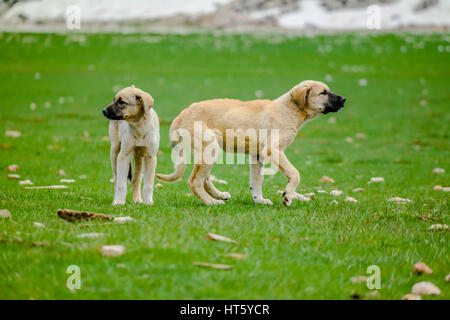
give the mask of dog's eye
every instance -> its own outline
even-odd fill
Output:
[[[327,95],[329,93],[326,91],[324,91],[319,94],[323,95]]]

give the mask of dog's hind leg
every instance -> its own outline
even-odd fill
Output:
[[[144,157],[144,178],[143,197],[143,201],[144,203],[149,205],[153,205],[153,199],[154,181],[157,162],[156,154],[152,156],[148,156]]]
[[[205,181],[209,172],[211,168],[211,165],[203,164],[194,164],[194,168],[188,181],[188,186],[197,197],[204,203],[209,205],[224,204],[224,200],[216,199],[209,194],[205,189]]]
[[[141,189],[142,176],[143,168],[143,157],[139,155],[135,155],[135,171],[134,175],[132,179],[133,199],[134,202],[140,203],[142,202]]]
[[[208,172],[207,176],[204,183],[205,188],[206,192],[214,198],[216,199],[223,200],[229,200],[231,197],[230,193],[226,192],[222,192],[215,187],[210,178],[210,173]]]
[[[272,205],[273,203],[268,199],[264,199],[262,193],[262,187],[264,179],[264,175],[263,175],[262,171],[264,164],[261,159],[258,155],[250,155],[250,187],[253,199],[255,203]]]

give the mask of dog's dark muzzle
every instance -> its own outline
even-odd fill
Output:
[[[346,101],[346,98],[341,96],[336,95],[332,95],[331,97],[330,95],[329,103],[326,105],[324,113],[325,114],[332,112],[337,112],[341,110],[344,106]]]
[[[111,105],[102,110],[103,115],[108,119],[111,120],[119,120],[123,119],[121,115],[120,117],[114,110],[114,106],[112,105]]]

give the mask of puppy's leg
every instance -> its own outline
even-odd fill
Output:
[[[298,171],[289,161],[286,157],[284,153],[276,149],[272,149],[271,151],[267,152],[267,157],[270,161],[273,164],[287,177],[288,183],[283,194],[283,202],[286,206],[290,206],[292,199],[296,198],[296,194],[295,191],[300,181],[300,175]]]
[[[143,157],[139,155],[135,155],[135,171],[134,175],[132,179],[133,197],[133,201],[138,203],[142,203],[141,190],[142,175],[143,169]]]
[[[113,174],[113,178],[114,186],[116,185],[117,179],[117,161],[118,155],[120,151],[120,143],[111,143],[110,154],[110,158]]]
[[[205,182],[207,175],[211,169],[211,165],[201,164],[194,164],[194,168],[188,181],[188,186],[197,197],[204,203],[209,205],[224,204],[224,201],[213,198],[210,194],[206,192],[205,187]]]
[[[264,180],[264,176],[262,172],[264,165],[259,156],[257,155],[251,155],[250,164],[250,187],[253,199],[255,203],[272,205],[273,203],[268,199],[264,199],[262,193],[262,185]]]
[[[144,178],[143,197],[143,201],[144,203],[149,205],[153,205],[153,195],[154,183],[155,173],[157,161],[156,155],[152,155],[154,156],[148,156],[144,157]]]
[[[216,188],[210,179],[210,173],[208,172],[207,176],[204,183],[205,189],[208,194],[210,194],[213,198],[218,199],[225,200],[229,200],[231,197],[230,193],[226,192],[222,192]]]
[[[117,158],[120,151],[120,141],[118,135],[118,121],[112,120],[111,120],[109,124],[109,134],[111,146],[110,149],[110,159],[113,172],[113,178],[114,186],[116,185],[117,175]]]
[[[113,204],[118,205],[125,204],[126,200],[127,188],[127,182],[128,172],[132,154],[129,152],[124,152],[122,149],[117,158],[117,180],[115,186],[115,195]]]

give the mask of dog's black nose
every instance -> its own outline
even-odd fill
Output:
[[[347,102],[346,101],[346,98],[345,97],[341,97],[342,104],[343,103]]]
[[[108,112],[107,111],[106,109],[102,109],[104,110],[102,111],[104,116],[106,116]]]

